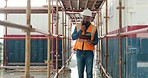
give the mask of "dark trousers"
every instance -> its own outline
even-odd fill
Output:
[[[77,63],[78,71],[79,78],[84,78],[84,69],[86,65],[86,70],[87,78],[93,78],[93,74],[92,76],[93,70],[92,72],[93,66],[93,60],[94,56],[93,51],[87,50],[89,51],[77,50],[76,55],[77,59]]]

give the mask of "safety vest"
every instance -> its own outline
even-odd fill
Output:
[[[94,48],[95,50],[94,45],[90,44],[87,42],[85,41],[87,40],[83,40],[78,38],[75,43],[74,48],[74,50],[94,50]],[[86,31],[87,32],[91,33],[91,39],[93,42],[94,38],[94,35],[96,31],[96,26],[93,26],[91,23],[90,25]],[[77,30],[77,33],[79,31],[82,26],[81,22],[80,24],[79,22],[76,26]],[[82,32],[82,35],[84,35],[84,32]]]

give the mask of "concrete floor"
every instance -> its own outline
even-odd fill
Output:
[[[0,78],[21,78],[21,76],[24,76],[24,72],[11,72],[7,71],[7,72],[3,70],[1,70],[0,74]],[[47,76],[46,72],[31,72],[31,76],[34,76],[34,78],[47,78]]]
[[[20,72],[6,71],[4,69],[0,69],[0,78],[21,78],[21,76],[24,76],[24,72]],[[67,66],[71,69],[71,73],[70,73],[65,74],[69,76],[66,77],[63,77],[64,78],[70,78],[68,77],[74,78],[78,78],[77,68],[76,63],[76,55],[74,54],[72,58],[69,66]],[[45,72],[30,72],[31,76],[34,76],[34,78],[47,78],[47,73]],[[95,64],[95,60],[94,63],[94,67],[93,71],[95,71],[93,73],[94,77],[92,78],[102,78],[98,69]],[[86,74],[84,71],[84,78],[86,78]],[[55,75],[51,74],[51,78],[55,77],[53,76]],[[59,78],[63,78],[61,77],[63,76],[59,76]]]

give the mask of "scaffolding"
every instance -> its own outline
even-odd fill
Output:
[[[22,25],[0,20],[0,25],[6,26],[5,27],[5,31],[6,29],[5,36],[6,37],[0,37],[0,39],[4,39],[6,40],[5,44],[7,44],[7,39],[25,39],[26,41],[26,47],[25,52],[26,50],[25,71],[25,78],[29,78],[33,76],[30,76],[30,40],[33,39],[47,39],[48,41],[48,49],[47,54],[48,52],[47,67],[47,74],[48,78],[50,78],[51,69],[53,73],[54,66],[53,68],[54,53],[53,48],[54,47],[50,48],[50,40],[52,40],[52,47],[53,45],[53,37],[57,38],[56,39],[56,73],[54,77],[54,78],[58,78],[60,72],[62,72],[62,76],[66,75],[65,74],[66,63],[67,64],[68,64],[74,53],[71,50],[71,36],[70,34],[71,30],[72,22],[68,20],[68,25],[66,25],[67,20],[66,17],[66,13],[67,13],[63,4],[61,2],[60,4],[62,7],[62,35],[59,35],[59,31],[58,33],[59,28],[58,24],[59,20],[58,21],[59,17],[58,10],[59,12],[58,0],[56,0],[56,32],[54,35],[53,32],[54,32],[53,27],[53,18],[54,14],[53,1],[55,0],[52,0],[52,6],[50,6],[51,2],[51,0],[48,0],[48,32],[45,32],[38,29],[34,28],[31,25],[30,19],[31,15],[31,9],[30,0],[27,0],[27,8],[26,6],[27,13],[26,11],[27,18],[26,16],[27,23],[26,25]],[[103,1],[96,13],[97,14],[97,20],[96,25],[97,23],[97,28],[99,31],[99,40],[100,44],[97,45],[96,54],[96,58],[97,58],[96,62],[99,67],[101,72],[104,77],[109,78],[111,77],[109,72],[108,71],[108,65],[109,67],[108,60],[109,54],[108,52],[109,42],[108,38],[115,37],[117,37],[118,40],[119,58],[117,62],[119,65],[119,78],[122,78],[123,73],[122,66],[123,64],[122,53],[123,48],[122,47],[122,41],[123,37],[128,35],[140,33],[146,33],[148,32],[148,28],[144,28],[132,31],[126,32],[122,32],[122,15],[124,7],[122,5],[122,0],[118,0],[119,2],[119,7],[116,8],[119,10],[119,28],[118,33],[114,34],[109,34],[108,29],[109,28],[108,23],[109,18],[108,11],[108,0],[103,0]],[[24,37],[7,37],[7,27],[10,27],[24,30],[26,32],[26,36]],[[58,38],[62,38],[62,65],[61,69],[58,69]],[[105,19],[105,25],[106,29],[105,30],[105,35],[102,34],[102,15],[101,10],[103,5],[105,5],[105,14],[106,12]],[[31,32],[35,32],[40,33],[45,35],[45,37],[31,37],[30,34]],[[105,53],[103,56],[102,50],[102,46],[103,40],[104,38],[106,42],[105,49]],[[68,54],[69,59],[66,62],[66,51],[70,52]],[[68,49],[66,49],[66,40],[68,40]],[[105,60],[105,66],[102,65],[102,60]],[[79,12],[82,10],[78,10],[74,9],[71,11],[75,11]],[[5,18],[7,21],[7,13],[5,13]],[[74,17],[75,23],[77,23],[76,19],[78,18]],[[50,21],[51,19],[51,12],[52,14],[52,22]],[[6,1],[6,4],[5,9],[7,6],[7,0],[4,1]],[[66,37],[66,33],[68,33],[68,37]],[[101,59],[104,55],[105,59]],[[94,4],[93,6],[91,9],[95,8],[94,7]],[[5,53],[7,49],[8,48],[5,48]],[[87,7],[87,3],[86,5],[85,8]],[[68,32],[66,31],[68,28]],[[97,0],[94,2],[96,3]],[[53,29],[52,30],[52,31],[49,30]],[[4,46],[7,47],[7,45]],[[52,58],[52,59],[49,58],[53,57]],[[70,11],[72,10],[67,10]],[[146,36],[147,37],[148,39],[148,36]],[[49,54],[51,53],[52,55]],[[88,4],[88,0],[87,1]],[[80,3],[79,1],[78,3]],[[79,7],[78,5],[77,7]],[[65,16],[64,15],[65,13]],[[65,21],[64,19],[65,18]]]
[[[56,73],[54,78],[58,78],[58,75],[62,69],[64,73],[65,71],[65,67],[66,67],[65,65],[69,63],[69,62],[72,57],[73,53],[71,54],[69,52],[69,56],[70,55],[68,60],[66,61],[65,62],[66,55],[66,51],[72,51],[70,50],[71,48],[69,44],[71,43],[68,43],[68,49],[66,50],[66,40],[68,40],[68,42],[71,40],[70,36],[66,37],[66,23],[64,23],[64,20],[61,21],[63,21],[62,23],[63,29],[62,27],[62,32],[63,34],[61,35],[58,34],[58,17],[59,19],[58,12],[58,0],[56,0],[56,20],[57,18],[56,25],[56,34],[52,34],[53,32],[53,28],[51,33],[51,30],[50,32],[51,27],[51,23],[52,25],[52,29],[53,27],[53,16],[52,17],[52,24],[51,21],[50,22],[51,14],[51,10],[52,10],[52,15],[53,15],[53,9],[54,11],[53,7],[52,8],[52,9],[51,8],[50,3],[51,5],[51,0],[48,0],[48,32],[45,32],[38,29],[34,28],[33,27],[31,24],[31,0],[27,0],[26,14],[26,18],[27,24],[25,25],[16,24],[11,22],[3,21],[0,20],[0,25],[4,26],[6,31],[5,33],[5,37],[1,37],[0,39],[6,39],[4,40],[11,39],[25,39],[26,43],[25,45],[26,47],[25,52],[26,50],[25,55],[25,76],[22,76],[22,78],[32,78],[34,77],[30,75],[30,40],[33,39],[47,39],[48,41],[48,48],[47,55],[48,53],[47,64],[47,77],[50,78],[51,71],[51,67],[52,67],[52,71],[54,69],[53,67],[53,63],[54,57],[53,52],[54,51],[50,52],[51,47],[50,49],[51,44],[50,46],[50,41],[52,38],[52,41],[54,36],[56,39]],[[7,27],[16,28],[16,29],[20,29],[26,32],[26,36],[24,37],[7,37]],[[58,38],[62,38],[63,43],[62,44],[63,47],[62,54],[63,65],[61,69],[59,71],[58,68]],[[35,32],[45,35],[45,37],[31,37],[30,33],[32,32]],[[50,55],[51,57],[50,53],[52,54],[52,66],[51,66]],[[64,18],[64,10],[62,10],[62,18],[63,20]],[[6,66],[2,67],[0,68],[12,68],[11,66],[5,67]],[[5,19],[7,20],[7,13],[5,13],[6,17]],[[7,6],[7,0],[4,1],[6,1],[6,4],[5,9]],[[65,22],[67,21],[66,18],[66,14],[65,17]],[[5,44],[7,44],[7,41],[5,41]],[[53,0],[52,1],[52,6],[53,6]],[[8,48],[5,48],[5,52],[7,49]],[[53,40],[52,42],[52,47],[53,45]],[[65,24],[65,28],[64,29],[64,24]],[[65,30],[65,34],[64,35],[64,30]],[[70,33],[68,30],[68,34]],[[53,51],[53,48],[52,49]]]

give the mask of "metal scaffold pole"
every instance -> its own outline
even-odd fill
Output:
[[[99,42],[100,42],[99,45],[100,43],[99,48],[99,52],[100,50],[99,55],[99,63],[102,64],[102,56],[103,58],[102,53],[102,37],[101,39],[102,33],[102,20],[101,9],[97,12],[99,12],[98,16],[99,14],[99,19],[98,17],[99,21],[98,19],[100,28],[99,34],[100,32],[99,37],[100,35]],[[100,67],[100,71],[102,74],[101,66],[98,67]]]
[[[119,71],[120,77],[118,78],[122,78],[122,39],[121,35],[122,31],[122,0],[119,0],[119,29],[118,33],[119,47]]]
[[[56,0],[56,36],[57,34],[56,41],[56,68],[57,78],[58,78],[58,23],[59,19],[58,10],[58,0]]]
[[[53,35],[54,31],[54,12],[53,1],[55,0],[52,0],[52,25],[51,29],[52,27],[52,32],[51,32]]]
[[[7,49],[7,39],[5,39],[4,44],[5,44],[4,47],[5,45],[4,50],[5,54],[4,59],[5,60],[4,65],[7,65],[8,58],[7,57],[8,52]],[[7,37],[7,27],[5,27],[5,37]],[[8,0],[5,0],[5,5],[6,3],[5,8],[7,8],[7,6]],[[7,15],[8,15],[6,11],[5,13],[5,20],[7,20]]]
[[[100,23],[99,21],[100,27],[100,36],[101,38],[102,34],[102,18],[101,9],[99,12],[100,17],[99,15],[100,19]],[[99,60],[102,65],[102,39],[100,38],[100,55],[99,58],[101,60]]]
[[[70,21],[69,34],[69,45],[70,51],[69,49],[70,55],[72,54],[71,43],[71,34],[72,22]],[[69,18],[69,20],[70,20],[70,19]]]
[[[49,47],[47,49],[48,53],[47,51],[48,56],[46,57],[48,57],[47,60],[47,77],[50,78],[50,36],[48,36],[48,42],[47,46]],[[51,9],[50,4],[51,0],[48,0],[48,33],[50,33],[51,19],[50,21],[51,17]]]
[[[100,34],[99,31],[99,25],[100,27],[99,22],[100,22],[99,19],[99,12],[97,12],[97,20],[96,24],[97,26],[98,34]],[[97,44],[96,55],[96,60],[98,60],[99,54],[100,53],[99,50],[99,44]],[[99,42],[99,41],[98,40],[98,42]]]
[[[64,34],[64,11],[62,9],[62,36],[63,34],[62,43],[62,63],[65,69],[65,44],[64,45],[65,40],[63,39],[65,39]],[[64,68],[63,70],[63,74],[65,74],[65,70]]]
[[[30,31],[26,31],[26,42],[25,47],[26,45],[25,50],[26,50],[25,57],[25,78],[30,78]],[[29,0],[27,0],[27,4],[26,17],[28,27],[32,28],[31,27],[31,1]]]
[[[99,44],[97,44],[97,55],[96,56],[98,61],[98,58],[100,63],[100,50],[101,52],[100,43],[100,38],[99,40]],[[98,15],[97,19],[98,17],[97,24],[97,29],[100,37],[100,13],[99,15],[100,12],[98,10]]]
[[[52,68],[52,73],[54,69],[54,52],[55,54],[54,47],[54,36],[52,36],[52,44],[51,42],[52,46],[51,44],[52,48],[51,53],[52,58],[51,56],[52,60],[52,64],[51,66]],[[54,31],[54,13],[53,10],[54,12],[53,1],[55,0],[52,0],[52,32],[51,32],[53,35]]]
[[[64,47],[65,51],[65,58],[66,56],[66,50],[67,52],[66,47],[66,38],[67,40],[66,35],[67,31],[66,33],[66,25],[67,27],[66,22],[67,24],[66,20],[67,22],[66,15],[66,11],[65,13],[65,34],[64,32],[65,36],[64,34],[65,38],[65,42],[64,40],[65,44],[64,42],[65,46],[64,44],[65,48]],[[69,56],[68,57],[69,59]]]
[[[70,31],[69,27],[70,25],[70,18],[68,21],[68,27],[67,25],[68,33],[68,38],[67,36],[68,43],[68,47],[67,52],[68,50],[68,54],[69,58],[71,54],[70,51],[70,46],[69,48],[70,44],[69,46],[70,42],[69,40],[71,39],[69,39],[70,35],[69,37],[70,33],[69,35]],[[69,66],[69,61],[68,64]]]
[[[99,40],[100,38],[100,46],[99,46],[101,50],[101,52],[99,54],[99,62],[100,64],[98,65],[102,64],[102,56],[103,58],[102,53],[102,37],[101,39],[102,33],[102,20],[101,9],[99,9],[99,15],[100,23],[99,21],[100,27],[100,32],[99,30],[100,35]],[[103,74],[101,67],[102,66],[99,66],[101,74],[102,72]]]
[[[108,37],[106,37],[106,47],[105,51],[106,63],[106,68],[105,66],[106,70],[106,74],[108,71]],[[106,24],[106,36],[108,33],[108,0],[106,0],[106,22],[105,20]]]

